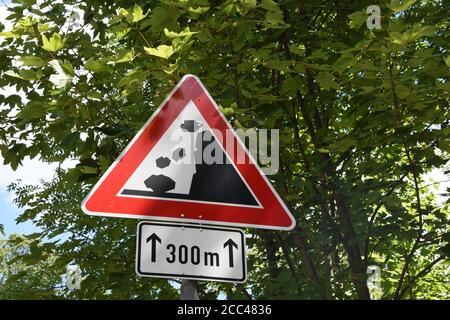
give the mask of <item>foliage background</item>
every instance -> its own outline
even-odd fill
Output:
[[[433,186],[424,183],[424,175],[438,167],[448,174],[449,136],[449,38],[448,1],[381,1],[382,29],[370,31],[366,26],[366,9],[373,1],[230,0],[136,1],[57,1],[15,0],[8,19],[14,23],[13,30],[1,30],[0,87],[13,86],[27,98],[14,94],[0,97],[0,149],[6,163],[15,169],[27,155],[58,164],[70,158],[79,161],[75,168],[58,170],[53,181],[34,186],[15,183],[9,187],[16,195],[16,203],[26,209],[17,222],[31,220],[44,231],[25,237],[15,236],[1,243],[0,292],[2,298],[174,299],[180,297],[172,281],[135,277],[134,268],[136,220],[89,217],[80,211],[81,200],[183,75],[189,73],[198,75],[235,128],[280,128],[280,171],[269,178],[295,216],[298,225],[291,233],[248,229],[249,281],[243,285],[203,282],[199,283],[201,299],[214,299],[223,294],[229,299],[368,299],[370,294],[366,284],[367,265],[380,266],[382,292],[372,292],[373,297],[388,299],[441,299],[450,297],[449,272],[450,235],[448,201],[437,201]],[[65,268],[70,262],[81,266],[84,278],[80,290],[70,291],[61,285]]]

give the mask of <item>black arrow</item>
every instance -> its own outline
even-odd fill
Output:
[[[230,238],[229,240],[224,243],[224,247],[225,249],[228,245],[229,251],[229,267],[234,267],[233,254],[233,247],[238,248],[237,244]]]
[[[151,241],[152,242],[151,255],[151,262],[156,262],[156,242],[157,242],[161,243],[161,239],[154,233],[153,234],[149,236],[146,240],[147,243]]]

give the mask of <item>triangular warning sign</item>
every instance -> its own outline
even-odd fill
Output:
[[[83,201],[82,208],[85,213],[93,215],[215,224],[285,230],[291,230],[295,224],[293,217],[236,134],[198,78],[192,75],[186,75],[179,83],[102,177]]]

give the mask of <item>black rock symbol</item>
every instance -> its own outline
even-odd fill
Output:
[[[157,167],[162,169],[163,168],[168,167],[170,163],[170,159],[166,157],[158,157],[160,158],[156,159],[156,163]]]
[[[171,190],[175,188],[175,181],[168,177],[164,175],[160,174],[161,175],[152,175],[143,182],[147,186],[145,187],[152,189],[154,192],[159,193],[164,193]]]

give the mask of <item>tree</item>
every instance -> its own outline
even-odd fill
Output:
[[[297,228],[288,233],[248,229],[249,280],[244,286],[205,282],[200,284],[202,298],[215,298],[222,291],[230,298],[284,298],[369,299],[366,270],[370,264],[381,268],[383,299],[450,297],[449,285],[443,285],[447,268],[450,243],[448,202],[440,205],[424,177],[434,168],[448,169],[449,137],[449,94],[448,19],[440,1],[393,1],[381,4],[382,22],[380,30],[365,28],[367,1],[310,1],[236,0],[140,1],[90,2],[68,1],[63,3],[23,1],[10,9],[14,29],[1,33],[4,38],[0,52],[1,87],[14,86],[28,99],[21,99],[17,94],[2,97],[0,148],[6,164],[16,168],[26,156],[38,156],[44,161],[55,162],[74,159],[79,163],[72,169],[58,170],[54,181],[37,186],[12,185],[17,203],[27,208],[19,221],[31,220],[43,230],[42,237],[53,238],[67,233],[65,241],[51,245],[60,262],[76,261],[87,276],[80,291],[71,293],[73,298],[174,298],[179,295],[169,281],[154,279],[137,279],[134,273],[135,221],[85,216],[80,209],[81,200],[177,82],[186,72],[198,75],[235,127],[280,128],[280,171],[270,179],[297,219]]]
[[[12,235],[6,240],[0,240],[0,299],[34,299],[57,298],[62,297],[63,290],[62,277],[63,272],[61,267],[57,269],[52,256],[42,256],[43,249],[46,245],[39,242],[36,237],[32,236],[26,237],[18,235]]]

